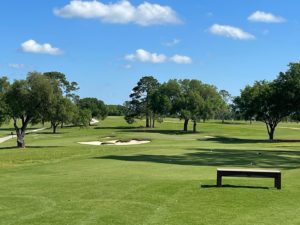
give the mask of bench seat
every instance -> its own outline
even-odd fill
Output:
[[[218,168],[217,171],[217,187],[222,187],[222,178],[223,176],[232,177],[246,177],[265,178],[274,178],[274,185],[277,189],[281,189],[281,171],[279,170],[256,169],[241,169],[233,168],[235,169],[227,168]]]

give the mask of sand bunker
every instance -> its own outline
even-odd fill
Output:
[[[78,142],[79,144],[90,145],[94,145],[98,146],[103,145],[136,145],[150,143],[150,141],[131,140],[127,142],[123,142],[118,140],[112,140],[110,141],[101,142],[99,141],[83,142]]]

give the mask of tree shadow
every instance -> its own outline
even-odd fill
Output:
[[[216,142],[224,144],[249,144],[266,143],[300,143],[300,140],[290,139],[277,139],[273,140],[263,139],[249,139],[235,138],[220,136],[216,136],[214,137],[202,139],[197,139],[200,141],[209,141]]]
[[[108,127],[104,127],[96,126],[98,127],[94,127],[93,129],[107,130],[107,129],[109,130],[113,129],[126,130],[137,129],[141,127],[126,126],[122,126]]]
[[[166,130],[149,128],[145,128],[143,129],[138,129],[126,130],[125,132],[143,133],[154,133],[170,135],[179,135],[194,134],[198,134],[202,132],[183,131],[179,130]]]
[[[49,131],[42,132],[44,131],[38,131],[40,132],[28,133],[31,134],[38,134],[53,135],[65,134],[68,132],[58,132],[54,133]]]
[[[215,124],[219,124],[223,125],[221,124],[226,125],[249,125],[249,123],[240,121],[223,121],[225,122],[219,121],[215,121],[213,122],[209,122]]]
[[[15,146],[8,146],[6,147],[0,147],[0,150],[22,150],[26,151],[26,149],[38,149],[53,148],[58,148],[63,146],[27,146],[24,148],[19,148]]]
[[[269,187],[259,186],[252,186],[244,185],[246,186],[242,185],[244,186],[240,185],[232,185],[224,184],[226,185],[222,185],[222,187],[217,187],[217,185],[201,185],[201,188],[239,188],[254,189],[270,189]]]
[[[97,159],[107,159],[137,162],[159,163],[180,165],[199,166],[231,167],[262,168],[276,168],[291,169],[300,168],[300,151],[274,150],[249,150],[227,149],[221,149],[213,150],[205,148],[195,148],[191,149],[186,149],[194,152],[177,155],[153,155],[147,154],[129,155],[130,156],[123,155],[111,155],[107,156],[95,157]]]

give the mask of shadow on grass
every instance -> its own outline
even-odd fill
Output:
[[[94,127],[94,129],[107,130],[107,129],[111,130],[112,129],[127,130],[133,129],[137,129],[140,127],[125,126],[118,126],[110,127],[106,127],[96,126],[98,127]]]
[[[255,189],[270,189],[269,187],[257,186],[249,186],[233,185],[228,185],[224,184],[226,185],[222,185],[222,187],[217,187],[217,185],[201,185],[201,188],[240,188]]]
[[[300,168],[300,151],[272,150],[256,150],[220,149],[214,150],[203,148],[194,148],[190,149],[186,149],[194,152],[178,155],[158,155],[142,154],[125,156],[123,155],[112,155],[100,157],[94,157],[100,159],[109,159],[125,161],[138,162],[159,163],[181,165],[199,166],[232,167],[272,168],[276,168],[291,169]]]
[[[277,139],[270,141],[272,140],[264,139],[248,139],[236,138],[232,138],[221,136],[215,136],[215,137],[203,139],[197,139],[200,141],[209,141],[216,142],[224,144],[247,144],[266,143],[300,143],[300,140],[296,140],[292,139],[293,140],[287,139]]]
[[[27,146],[24,148],[19,148],[15,146],[9,146],[7,147],[0,147],[0,150],[8,150],[12,149],[17,150],[23,150],[25,151],[27,149],[38,149],[53,148],[58,148],[63,146]]]
[[[42,132],[44,131],[40,131],[40,132],[29,133],[32,134],[41,134],[50,135],[54,135],[65,134],[69,132],[58,132],[54,133],[49,131]]]
[[[202,132],[197,132],[187,131],[187,132],[179,130],[168,130],[145,128],[141,128],[139,129],[134,129],[124,131],[126,132],[143,133],[150,133],[172,135],[179,135],[194,134],[198,134]]]

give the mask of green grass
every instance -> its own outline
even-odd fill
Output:
[[[146,225],[154,224],[165,225],[272,225],[276,224],[295,225],[300,224],[300,140],[300,130],[286,128],[300,128],[300,125],[292,123],[280,124],[274,137],[281,140],[272,143],[265,140],[267,136],[264,124],[232,123],[222,124],[216,121],[198,124],[199,133],[181,133],[182,122],[175,119],[166,119],[165,123],[157,125],[156,129],[146,129],[139,127],[144,124],[140,122],[129,126],[119,117],[110,117],[96,126],[82,129],[76,128],[59,129],[57,134],[52,134],[47,130],[26,136],[27,149],[23,150],[13,148],[16,140],[11,140],[0,145],[0,225],[40,225],[44,224],[55,225],[99,224]],[[283,174],[282,191],[274,188],[272,179],[224,178],[225,188],[215,188],[216,167],[280,168]],[[150,144],[131,146],[94,146],[80,145],[76,142],[104,140],[107,136],[122,140],[137,139],[151,140]],[[205,139],[204,136],[214,136],[214,139]]]

